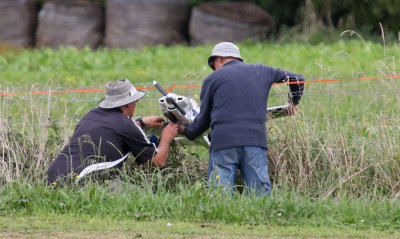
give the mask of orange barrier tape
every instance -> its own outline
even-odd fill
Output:
[[[13,93],[4,93],[0,94],[0,96],[15,95],[23,95],[40,94],[46,94],[61,93],[65,93],[82,92],[90,92],[105,91],[105,89],[88,89],[84,90],[73,90],[55,91],[49,91],[35,92],[31,92]]]
[[[384,79],[395,79],[400,78],[400,76],[382,76],[380,77],[376,77],[354,78],[332,79],[317,80],[305,81],[291,82],[275,83],[272,85],[298,84],[299,83],[318,83],[327,82],[340,81],[359,80],[363,80]],[[54,91],[50,91],[32,92],[10,93],[1,93],[0,96],[24,95],[43,94],[67,93],[86,92],[98,92],[107,90],[105,89],[85,89],[83,90],[74,90]],[[172,89],[195,88],[199,88],[202,86],[176,86],[176,82],[174,85],[170,87],[164,87],[168,93],[169,92],[173,90]],[[155,87],[137,87],[137,89],[142,90],[152,90],[157,88]]]
[[[400,78],[400,76],[384,76],[380,77],[374,77],[356,78],[352,78],[334,79],[314,80],[310,81],[289,82],[279,83],[275,83],[274,85],[290,84],[307,83],[316,83],[327,82],[340,81],[357,80],[365,80],[382,79],[391,79]]]

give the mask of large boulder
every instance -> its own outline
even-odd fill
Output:
[[[55,0],[53,1],[47,1],[39,13],[39,24],[36,33],[36,47],[49,47],[56,48],[61,45],[68,46],[74,46],[78,48],[81,48],[87,45],[93,48],[98,47],[102,42],[104,35],[104,5],[93,2],[78,0]]]
[[[187,41],[187,30],[190,17],[191,8],[189,3],[185,0],[108,0],[106,6],[106,30],[105,45],[111,48],[115,47],[122,48],[133,48],[140,49],[148,45],[155,45],[162,44],[167,46]]]
[[[248,39],[255,39],[257,40],[265,38],[267,34],[274,25],[272,17],[267,12],[253,4],[244,2],[206,2],[193,9],[189,27],[190,39],[191,45],[214,43],[222,41],[238,42]]]
[[[0,43],[6,43],[11,45],[25,47],[33,45],[34,39],[34,32],[36,25],[36,17],[37,13],[35,0],[0,0]]]

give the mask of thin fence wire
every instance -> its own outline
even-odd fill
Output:
[[[375,72],[368,73],[353,72],[355,73],[337,73],[305,76],[306,80],[352,78],[354,81],[341,81],[306,84],[305,90],[300,106],[303,108],[315,108],[324,114],[318,116],[315,112],[306,112],[297,120],[306,122],[325,121],[357,121],[363,118],[372,121],[379,121],[375,116],[381,111],[388,111],[386,120],[396,122],[399,118],[399,95],[400,79],[396,78],[386,79],[360,80],[359,77],[372,77],[379,74]],[[0,96],[0,103],[4,106],[8,104],[14,105],[42,102],[42,104],[55,104],[62,105],[67,108],[72,105],[83,107],[86,109],[96,107],[98,102],[104,97],[104,90],[105,86],[100,86],[96,89],[103,89],[103,91],[84,91],[92,89],[85,87],[74,88],[70,87],[58,87],[38,88],[36,84],[32,86],[14,87],[4,87],[0,88],[0,94],[15,93],[23,93],[79,90],[78,92],[39,94],[6,95]],[[165,89],[179,95],[191,97],[200,103],[199,97],[201,88],[202,81],[188,81],[171,82],[162,85]],[[145,92],[146,96],[141,101],[139,105],[144,105],[147,110],[152,109],[151,113],[161,113],[157,101],[162,95],[154,87],[151,83],[136,83],[135,86]],[[284,85],[272,86],[269,98],[269,106],[284,104],[287,100],[288,87]],[[75,114],[72,118],[67,116],[62,119],[56,119],[56,121],[75,121],[79,120]],[[388,72],[384,73],[380,72],[379,76],[386,75],[392,76],[400,74],[400,72]],[[367,109],[365,114],[359,114],[361,108],[367,108],[374,107],[370,114]],[[337,110],[343,102],[347,104],[345,112]],[[13,123],[22,123],[16,118],[10,117]],[[146,114],[144,110],[141,111],[139,106],[139,114]],[[29,122],[32,124],[41,122]],[[369,103],[363,106],[362,103]],[[390,105],[385,105],[385,103],[390,103]]]
[[[363,72],[345,73],[338,73],[315,75],[305,75],[306,81],[325,80],[328,82],[321,82],[311,84],[307,84],[307,89],[304,96],[316,94],[335,94],[339,91],[329,91],[330,88],[335,88],[340,87],[344,88],[349,87],[357,87],[382,85],[383,81],[389,82],[392,81],[399,81],[400,77],[400,72],[394,71],[393,72],[367,73]],[[0,86],[0,100],[12,100],[17,97],[14,94],[28,95],[37,92],[43,92],[43,94],[37,94],[38,99],[42,98],[47,101],[48,97],[41,97],[45,92],[56,91],[63,91],[71,97],[60,97],[60,100],[69,101],[92,101],[100,100],[103,96],[105,87],[104,85],[100,86],[93,91],[93,88],[81,87],[59,87],[39,88],[35,85],[30,86],[8,86]],[[174,93],[192,96],[199,94],[202,81],[196,80],[188,81],[170,82],[163,86],[167,89],[172,88]],[[151,100],[155,98],[159,98],[159,93],[151,83],[135,83],[135,86],[148,94],[147,99]],[[376,77],[377,73],[381,76],[395,77],[397,78],[375,79],[366,80],[362,78],[371,78]],[[341,92],[344,94],[354,94],[363,92],[360,90],[350,90]],[[52,94],[52,97],[57,97],[64,94]],[[331,79],[338,80],[338,82],[329,82]],[[85,98],[85,94],[90,94],[91,97]],[[376,88],[376,92],[387,92],[385,91],[380,91]],[[346,81],[348,80],[352,80],[352,82]],[[69,91],[77,91],[75,92],[67,92]],[[1,94],[11,94],[9,95],[3,95]]]

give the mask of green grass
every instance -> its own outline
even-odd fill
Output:
[[[125,49],[101,49],[94,51],[88,48],[81,50],[68,47],[62,47],[57,51],[49,49],[36,50],[8,51],[0,55],[0,81],[2,87],[29,87],[34,84],[47,88],[47,86],[72,88],[81,87],[99,87],[105,85],[107,82],[125,77],[136,83],[149,83],[153,80],[157,80],[161,83],[200,80],[210,73],[211,69],[207,65],[207,59],[212,49],[211,45],[188,47],[180,45],[167,48],[163,46],[153,47],[148,47],[140,51]],[[397,45],[393,43],[386,46],[379,44],[354,40],[355,41],[340,41],[330,44],[320,44],[315,46],[304,43],[280,44],[250,42],[238,44],[241,49],[241,53],[246,62],[267,64],[274,67],[278,67],[295,72],[301,73],[307,76],[345,72],[350,73],[358,72],[399,71],[398,58],[400,52]]]
[[[48,216],[6,217],[0,217],[0,237],[5,238],[13,238],[17,237],[30,238],[98,238],[202,238],[206,239],[211,238],[399,238],[400,236],[397,230],[390,230],[384,231],[369,229],[360,230],[345,226],[337,226],[333,228],[323,227],[311,227],[307,225],[301,226],[271,226],[267,225],[253,226],[248,225],[207,222],[187,222],[170,220],[139,221],[132,219],[118,220],[107,218],[82,216],[76,217],[65,215],[46,215]]]
[[[108,219],[119,220],[131,220],[144,221],[165,220],[199,222],[236,223],[246,225],[295,226],[307,225],[311,227],[350,227],[360,230],[398,230],[400,226],[400,200],[381,197],[365,197],[361,199],[346,197],[336,200],[331,198],[324,200],[314,197],[310,193],[291,191],[286,191],[276,188],[269,197],[262,197],[239,195],[231,196],[222,194],[218,191],[208,191],[204,185],[198,182],[193,185],[178,184],[176,189],[165,190],[163,179],[160,188],[160,181],[153,187],[126,184],[117,189],[110,186],[88,185],[82,188],[69,189],[65,188],[56,190],[42,185],[24,184],[26,185],[10,184],[6,185],[0,192],[0,216],[11,217],[65,215],[69,217],[100,217],[106,215]]]

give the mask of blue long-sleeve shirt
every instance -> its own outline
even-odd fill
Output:
[[[255,146],[267,149],[266,122],[268,94],[273,83],[289,81],[305,81],[302,75],[259,64],[250,64],[235,60],[227,63],[221,68],[215,71],[206,78],[202,85],[200,97],[201,102],[199,115],[194,120],[191,124],[185,127],[184,133],[188,139],[192,140],[199,136],[211,127],[211,142],[210,151],[216,151],[232,147],[247,146]],[[289,100],[296,106],[299,102],[304,89],[304,83],[290,84]]]

